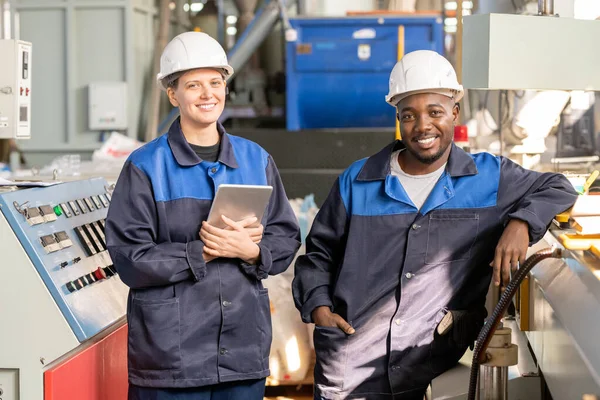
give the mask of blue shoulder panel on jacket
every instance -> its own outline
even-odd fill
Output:
[[[263,185],[267,183],[265,170],[268,163],[268,153],[258,145],[248,140],[234,136],[229,136],[239,168],[230,168],[219,162],[212,163],[204,161],[194,166],[183,167],[177,163],[171,151],[166,134],[141,147],[131,154],[130,161],[147,175],[152,183],[155,201],[170,201],[185,198],[192,198],[202,200],[212,200],[219,184],[242,184]],[[211,181],[208,168],[217,168]]]
[[[496,206],[500,180],[501,162],[499,158],[489,153],[480,153],[471,155],[476,164],[479,174],[468,176],[452,178],[455,196],[439,208],[444,209],[484,208]]]
[[[228,183],[235,184],[242,184],[265,185],[267,184],[266,170],[268,163],[269,154],[259,145],[247,139],[232,135],[228,135],[229,139],[234,151],[235,156],[240,168],[228,170]]]
[[[391,185],[393,177],[388,176],[386,180],[370,180],[358,181],[357,177],[368,159],[362,159],[352,164],[339,178],[340,189],[340,193],[346,209],[348,213],[352,215],[371,216],[416,213],[417,211],[405,192],[399,194],[401,200],[397,200],[391,197],[386,190],[386,182]],[[397,186],[401,189],[399,183]]]
[[[340,193],[347,211],[350,215],[371,216],[394,215],[414,213],[418,211],[396,178],[390,175],[385,180],[360,181],[356,179],[367,159],[362,159],[353,164],[339,177]],[[438,206],[437,209],[483,208],[496,206],[500,176],[500,159],[488,153],[479,153],[472,156],[478,170],[478,174],[451,178],[452,186],[452,197]],[[444,182],[438,182],[429,197],[435,196],[437,191],[445,191]]]

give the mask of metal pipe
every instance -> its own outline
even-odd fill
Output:
[[[234,69],[237,72],[248,60],[272,30],[279,18],[280,14],[279,5],[277,1],[272,1],[257,12],[254,19],[242,34],[234,46],[230,51],[228,55],[229,63]]]
[[[160,0],[159,7],[159,21],[158,34],[154,46],[154,54],[152,68],[152,78],[156,77],[160,70],[160,60],[161,54],[167,43],[170,26],[171,12],[169,5],[169,0]],[[160,106],[160,101],[161,91],[157,84],[151,85],[151,92],[149,96],[149,108],[148,123],[145,134],[145,141],[148,142],[154,139],[158,133]]]
[[[12,18],[13,9],[11,9],[11,3],[7,0],[0,0],[0,39],[11,39],[13,35],[12,34],[13,23]]]
[[[554,0],[538,0],[538,13],[539,15],[548,16],[553,16],[554,14]]]
[[[487,400],[508,400],[508,367],[496,367],[484,365],[480,367],[480,388],[479,390],[481,398]]]
[[[297,14],[298,16],[302,16],[306,14],[306,0],[297,0]]]
[[[216,0],[217,10],[217,39],[220,44],[225,48],[226,47],[225,40],[225,24],[224,7],[223,0]]]

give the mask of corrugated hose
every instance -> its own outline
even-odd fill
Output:
[[[562,258],[562,250],[557,248],[548,248],[539,251],[529,257],[515,274],[503,293],[491,316],[481,330],[478,336],[476,344],[474,348],[473,357],[471,368],[468,395],[468,400],[475,400],[477,388],[479,370],[480,364],[486,362],[486,351],[491,339],[508,307],[512,298],[515,294],[521,283],[533,267],[534,267],[541,261],[548,258]]]

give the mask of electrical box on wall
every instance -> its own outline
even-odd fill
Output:
[[[8,39],[0,40],[0,138],[29,139],[31,128],[30,124],[31,118],[31,74],[32,44],[24,41]]]
[[[500,14],[478,14],[464,17],[463,32],[463,59],[462,84],[466,89],[511,90],[531,89],[536,90],[559,90],[600,91],[600,76],[598,70],[600,63],[600,52],[592,50],[598,47],[597,41],[600,36],[600,22],[561,17]]]
[[[128,128],[127,113],[127,82],[97,82],[89,84],[89,130],[124,130]]]

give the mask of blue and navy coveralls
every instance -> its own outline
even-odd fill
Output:
[[[425,390],[431,380],[457,363],[469,343],[473,343],[485,317],[485,298],[490,283],[495,247],[509,219],[519,219],[528,223],[531,243],[538,241],[545,233],[554,216],[572,206],[577,194],[563,175],[529,171],[504,158],[485,153],[470,155],[453,145],[445,171],[420,210],[415,207],[397,178],[390,174],[390,158],[393,151],[405,146],[398,140],[370,158],[356,162],[339,177],[315,220],[306,243],[307,252],[297,260],[293,285],[295,302],[305,322],[312,322],[311,313],[317,306],[328,306],[352,325],[357,332],[349,336],[338,328],[316,327],[314,334],[317,362],[315,370],[315,399],[422,399]],[[456,321],[452,329],[461,329],[468,337],[456,341],[454,335],[434,336],[434,330],[448,310],[460,310],[466,321]]]
[[[212,163],[201,160],[188,144],[177,120],[166,134],[145,145],[133,153],[125,164],[116,185],[107,218],[106,231],[108,250],[123,282],[130,287],[127,312],[129,328],[128,349],[129,382],[136,386],[163,388],[191,388],[236,381],[261,379],[269,376],[269,354],[271,342],[271,326],[269,297],[260,280],[287,270],[301,244],[297,220],[287,198],[277,169],[271,156],[255,143],[226,133],[220,125],[221,148],[217,162]],[[202,221],[206,220],[217,188],[221,184],[272,185],[273,191],[263,219],[264,235],[260,245],[260,261],[254,266],[237,259],[220,258],[206,264],[202,256],[204,243],[198,238]]]

